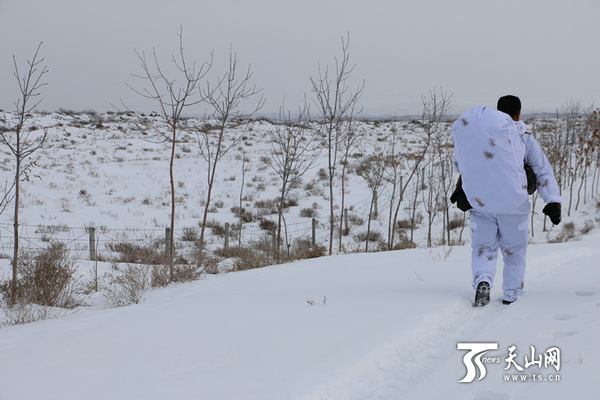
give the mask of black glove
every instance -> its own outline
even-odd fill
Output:
[[[554,225],[558,225],[561,221],[561,204],[559,203],[548,203],[543,209],[543,213],[547,215],[550,219]]]
[[[527,190],[529,195],[533,194],[537,188],[537,178],[533,170],[529,165],[525,164],[524,167],[527,179]]]
[[[452,204],[457,203],[457,207],[464,212],[465,212],[472,208],[462,188],[462,182],[460,178],[455,189],[450,198]]]

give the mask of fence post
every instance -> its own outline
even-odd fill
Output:
[[[316,244],[316,219],[314,218],[312,218],[312,244],[313,250]]]
[[[230,229],[230,225],[229,223],[225,223],[225,238],[224,249],[225,251],[229,250]]]
[[[170,227],[167,227],[165,231],[165,239],[166,244],[165,253],[167,255],[167,259],[170,260],[171,260],[171,231]]]
[[[89,242],[90,260],[95,261],[96,261],[96,247],[95,228],[93,227],[89,227]]]

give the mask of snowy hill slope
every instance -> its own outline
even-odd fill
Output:
[[[600,236],[596,233],[578,242],[529,246],[526,294],[512,306],[500,305],[501,267],[490,305],[481,309],[471,308],[469,246],[455,247],[446,259],[443,248],[335,256],[236,273],[211,276],[204,280],[148,292],[142,304],[110,310],[86,310],[69,317],[0,329],[0,400],[55,399],[323,399],[565,399],[577,393],[577,399],[600,399],[600,270],[598,266]],[[457,350],[457,342],[494,342],[499,346],[485,355],[501,359],[499,363],[486,364],[487,376],[478,382],[458,383],[465,377],[464,350]],[[505,374],[520,375],[514,367],[505,372],[510,346],[516,345],[515,362],[522,366],[532,358],[530,345],[538,355],[555,346],[561,350],[560,368],[531,366],[522,373],[541,376],[546,381],[506,382]],[[560,382],[547,381],[559,376]]]

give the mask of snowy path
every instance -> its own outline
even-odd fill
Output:
[[[484,309],[468,309],[471,294],[461,302],[436,297],[442,301],[439,312],[431,312],[423,316],[423,320],[409,335],[405,335],[354,366],[341,377],[310,395],[307,399],[424,399],[430,398],[488,400],[545,398],[552,399],[568,398],[575,390],[584,398],[600,399],[600,384],[595,377],[600,376],[600,346],[596,343],[600,329],[600,278],[598,237],[566,245],[530,246],[527,294],[511,307],[500,305],[501,290],[495,288],[492,292],[492,303]],[[504,382],[504,359],[510,345],[516,345],[526,356],[534,345],[539,353],[554,345],[561,348],[566,358],[561,376],[562,383]],[[499,353],[503,356],[501,365],[488,365],[488,378],[482,382],[457,383],[466,374],[461,362],[463,353],[456,350],[457,342],[500,342]]]
[[[456,247],[445,261],[442,249],[346,255],[211,277],[206,280],[148,292],[144,304],[113,310],[88,310],[66,318],[0,329],[0,399],[222,399],[493,399],[566,398],[577,390],[580,399],[600,399],[600,347],[597,340],[600,335],[600,238],[597,234],[575,243],[530,246],[525,296],[509,308],[500,304],[501,273],[492,294],[492,304],[479,310],[471,307],[469,247]],[[533,345],[539,353],[555,345],[562,350],[561,382],[503,382],[505,360],[510,345],[517,345],[520,363]],[[464,376],[463,351],[456,350],[457,342],[497,342],[502,363],[487,366],[488,376],[480,382],[458,383]]]

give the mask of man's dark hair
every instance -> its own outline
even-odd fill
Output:
[[[507,95],[502,97],[498,101],[497,106],[497,110],[509,114],[513,119],[521,110],[521,104],[520,99],[516,96],[511,95]]]

